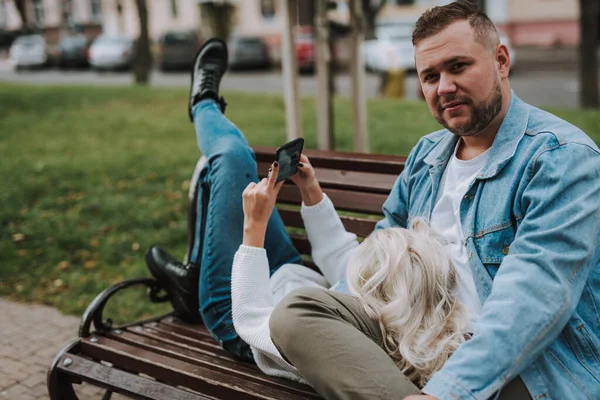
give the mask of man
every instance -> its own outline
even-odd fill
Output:
[[[416,65],[423,92],[433,117],[446,129],[424,136],[410,153],[404,168],[383,208],[385,217],[376,227],[407,226],[414,217],[423,217],[448,240],[447,247],[459,276],[459,297],[468,309],[472,338],[462,345],[417,395],[409,399],[544,399],[600,399],[600,150],[581,130],[554,116],[522,102],[512,91],[509,81],[510,57],[489,18],[466,0],[461,0],[425,12],[418,21],[413,36]],[[284,298],[270,318],[271,337],[283,356],[327,399],[400,399],[418,391],[403,376],[383,349],[379,327],[350,295],[312,288],[300,289]]]

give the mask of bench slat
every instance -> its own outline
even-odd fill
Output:
[[[229,355],[226,357],[217,357],[206,352],[200,351],[196,348],[191,348],[187,346],[179,346],[169,341],[159,340],[162,338],[154,339],[128,332],[124,332],[118,336],[113,333],[106,334],[108,338],[153,352],[197,365],[204,365],[210,368],[217,368],[222,370],[231,375],[239,375],[240,378],[245,378],[252,379],[264,385],[270,385],[282,388],[292,388],[299,392],[310,395],[314,394],[314,391],[308,386],[287,380],[268,376],[263,373],[253,364],[238,361]]]
[[[193,346],[183,342],[175,340],[174,338],[165,336],[154,330],[146,329],[142,331],[136,331],[128,329],[119,335],[118,335],[111,331],[105,334],[108,337],[117,340],[121,340],[120,337],[129,337],[130,335],[134,335],[141,340],[145,339],[150,340],[159,341],[163,343],[179,347],[189,351],[201,353],[214,358],[221,359],[230,359],[230,355],[224,351],[220,347],[216,347],[207,341],[206,345],[197,345]],[[216,346],[216,344],[212,338],[211,340]]]
[[[110,367],[102,365],[73,354],[65,354],[62,359],[70,358],[71,362],[68,367],[63,365],[63,361],[60,362],[58,368],[62,373],[79,378],[84,377],[86,381],[90,382],[98,386],[106,388],[123,395],[130,396],[134,398],[142,398],[154,400],[215,400],[197,393],[192,393],[178,388],[167,386],[158,382]]]
[[[401,174],[407,157],[376,154],[356,153],[328,151],[306,149],[302,152],[307,155],[311,161],[312,165],[316,167],[336,169],[341,169],[349,171],[358,171],[388,174]],[[275,160],[276,147],[252,147],[255,152],[257,161],[271,163]]]
[[[291,238],[295,248],[302,254],[310,255],[311,253],[311,246],[309,241],[306,237],[306,236],[294,234],[290,234],[290,238]]]
[[[324,188],[323,192],[327,194],[338,211],[347,211],[371,214],[378,215],[382,215],[382,206],[387,197],[385,194],[365,193],[338,189]],[[297,205],[301,204],[301,197],[298,188],[292,184],[284,184],[278,196],[278,201]]]
[[[397,178],[397,175],[387,175],[363,172],[315,168],[315,174],[322,188],[336,188],[350,190],[355,190],[370,193],[378,193],[389,194]],[[259,177],[263,178],[267,176],[271,164],[263,163],[258,163],[258,169]]]
[[[339,216],[342,222],[347,231],[352,232],[362,237],[368,236],[374,229],[377,222],[378,221],[369,219],[357,217]],[[295,210],[279,209],[278,211],[285,225],[291,227],[304,228],[304,224],[299,210]]]
[[[222,398],[280,400],[295,400],[318,399],[318,395],[303,395],[286,390],[264,385],[249,379],[244,379],[225,373],[219,369],[193,364],[172,358],[100,336],[95,344],[86,339],[81,340],[82,352],[93,358],[109,362],[118,367],[128,370],[134,370],[162,381],[192,389],[207,395]]]

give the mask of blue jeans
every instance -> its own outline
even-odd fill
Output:
[[[240,130],[223,115],[218,105],[213,100],[202,100],[194,106],[192,111],[199,148],[208,161],[199,178],[196,230],[196,241],[192,250],[190,262],[200,264],[199,300],[201,316],[206,327],[225,350],[243,359],[252,360],[252,354],[249,347],[235,332],[232,319],[231,278],[233,258],[243,240],[243,219],[242,192],[250,182],[259,182],[254,152]],[[293,245],[278,212],[275,208],[268,223],[265,241],[265,246],[272,274],[282,265],[288,263],[302,263],[300,255]]]

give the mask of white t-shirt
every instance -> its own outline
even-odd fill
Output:
[[[482,308],[473,277],[464,240],[460,218],[460,204],[474,179],[488,159],[489,150],[470,160],[461,160],[456,157],[457,146],[454,153],[447,165],[442,177],[431,219],[431,227],[437,232],[442,235],[447,242],[446,248],[457,272],[459,292],[459,299],[466,309],[468,314],[468,332],[473,332]]]

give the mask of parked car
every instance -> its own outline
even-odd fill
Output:
[[[306,27],[302,27],[295,32],[295,46],[299,72],[313,72],[315,68],[315,56],[316,52],[315,43],[315,39],[311,29]]]
[[[0,49],[9,49],[11,45],[15,38],[15,34],[13,32],[2,29],[0,29]]]
[[[80,67],[85,67],[89,66],[88,57],[88,51],[91,41],[81,34],[70,35],[63,38],[59,43],[56,56],[56,62],[59,68]]]
[[[29,67],[40,67],[47,66],[49,61],[46,41],[42,35],[27,35],[16,38],[9,49],[9,57],[10,61],[16,69],[19,69]]]
[[[366,68],[371,71],[380,72],[397,68],[412,71],[416,69],[414,57],[414,48],[412,44],[412,33],[415,27],[416,21],[410,20],[405,21],[396,21],[377,24],[375,30],[376,39],[368,40],[363,43],[362,50]],[[500,39],[508,48],[511,59],[511,64],[513,68],[516,63],[516,57],[515,52],[511,45],[510,40],[501,30],[498,30]]]
[[[199,39],[194,31],[184,31],[180,32],[167,32],[159,38],[159,48],[158,63],[160,70],[164,71],[172,69],[189,69],[194,61],[194,57],[201,44]]]
[[[91,66],[95,69],[101,70],[112,69],[127,69],[131,67],[133,54],[133,40],[124,36],[119,36],[101,35],[93,42],[89,49],[88,59]]]
[[[234,37],[229,44],[229,64],[230,68],[235,69],[260,68],[268,68],[270,64],[269,50],[267,45],[261,37]]]

